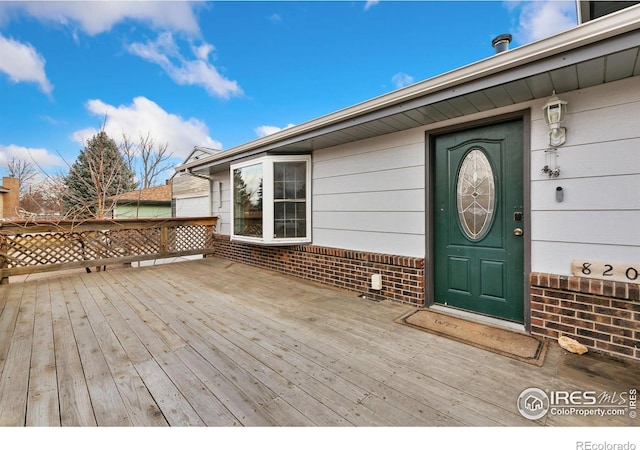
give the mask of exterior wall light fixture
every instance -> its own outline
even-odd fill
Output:
[[[543,107],[543,115],[546,123],[550,130],[549,135],[549,148],[546,152],[547,156],[547,164],[543,167],[542,172],[546,174],[551,178],[557,178],[560,174],[560,169],[557,163],[557,148],[566,142],[566,128],[561,126],[565,119],[567,110],[567,102],[559,99],[554,91],[552,96]]]
[[[565,120],[568,102],[561,100],[557,97],[554,91],[552,96],[543,107],[544,117],[546,123],[550,129],[549,136],[549,145],[554,148],[558,147],[564,144],[566,140],[566,128],[560,126]]]

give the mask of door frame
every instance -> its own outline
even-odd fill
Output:
[[[530,286],[529,275],[531,271],[531,150],[531,115],[530,108],[505,114],[426,131],[425,138],[425,217],[426,232],[425,241],[426,246],[425,253],[425,301],[424,306],[428,308],[435,304],[434,284],[435,280],[434,255],[434,218],[432,213],[434,188],[434,177],[435,139],[439,136],[486,126],[499,124],[519,119],[522,121],[523,143],[522,147],[523,155],[523,192],[524,230],[523,242],[524,248],[523,300],[524,316],[524,327],[526,332],[530,332],[531,323],[530,296]],[[468,313],[479,318],[487,317],[479,314]]]

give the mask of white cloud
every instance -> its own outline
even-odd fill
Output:
[[[10,80],[14,82],[36,82],[44,93],[50,94],[54,88],[47,78],[44,68],[45,64],[45,60],[29,43],[25,44],[9,38],[6,38],[0,35],[0,72],[7,74]]]
[[[211,95],[227,99],[233,96],[239,96],[244,93],[236,81],[230,80],[221,75],[215,67],[209,63],[209,56],[215,48],[206,42],[198,46],[190,46],[196,59],[188,59],[183,56],[171,33],[166,32],[159,35],[156,40],[145,43],[133,43],[128,46],[129,52],[151,62],[159,65],[173,81],[181,85],[195,85],[202,86]]]
[[[14,158],[31,163],[38,167],[44,168],[65,166],[65,164],[61,157],[51,153],[47,149],[41,148],[29,148],[11,144],[9,145],[0,145],[0,166],[6,166],[9,161]]]
[[[367,0],[365,4],[364,9],[367,10],[376,5],[379,3],[379,0]]]
[[[576,10],[576,6],[575,2],[569,2],[549,0],[542,0],[523,4],[519,18],[518,29],[513,33],[516,41],[522,44],[533,42],[564,31],[577,25]]]
[[[407,74],[401,72],[396,74],[391,78],[393,83],[397,89],[402,88],[411,84],[413,84],[414,80],[413,77]]]
[[[138,1],[41,1],[37,2],[24,1],[20,2],[0,2],[0,22],[15,16],[20,13],[25,13],[43,22],[51,22],[74,28],[78,27],[85,33],[92,36],[109,30],[116,24],[129,19],[148,23],[152,28],[185,32],[191,34],[199,34],[200,30],[194,10],[200,2]]]
[[[270,16],[269,17],[269,21],[275,24],[278,23],[280,23],[282,20],[281,14],[275,13]]]
[[[254,129],[254,132],[260,137],[262,137],[273,134],[275,133],[292,127],[296,125],[293,124],[289,124],[283,128],[275,126],[267,125],[260,126]]]
[[[144,97],[136,97],[130,105],[113,106],[97,99],[89,100],[86,105],[89,112],[102,120],[106,117],[104,131],[117,143],[121,143],[123,132],[131,139],[136,140],[142,135],[150,134],[156,143],[161,144],[168,143],[168,149],[176,157],[187,157],[195,145],[216,149],[222,149],[221,143],[212,139],[205,123],[195,118],[184,119],[177,115],[169,113],[154,102]],[[87,128],[76,131],[72,136],[73,140],[83,145],[99,130],[92,128]]]
[[[192,49],[195,56],[196,54],[197,59],[202,60],[208,60],[209,56],[215,49],[216,48],[212,45],[207,43],[204,43],[198,46],[192,46]]]

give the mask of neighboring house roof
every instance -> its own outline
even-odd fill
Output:
[[[223,150],[207,148],[208,147],[194,146],[194,148],[191,152],[185,159],[183,165],[191,162],[196,162],[199,160],[204,159],[217,154],[221,153]],[[178,173],[177,171],[170,177],[172,178],[176,176]]]
[[[190,154],[185,158],[185,162],[196,161],[222,152],[222,150],[213,149],[205,147],[198,146],[194,146],[194,148]]]
[[[186,160],[196,159],[200,159],[200,158],[212,155],[214,155],[221,152],[223,150],[217,149],[213,149],[205,147],[199,146],[195,146],[191,153]]]
[[[0,193],[6,193],[10,192],[10,189],[7,188],[1,185],[0,186]]]
[[[116,203],[123,204],[130,204],[134,203],[147,204],[171,204],[171,186],[167,184],[158,186],[129,192],[121,194],[110,198],[116,201]]]
[[[559,94],[640,75],[640,5],[635,5],[588,22],[548,38],[500,53],[463,67],[284,130],[202,159],[185,163],[175,170],[197,172],[204,175],[223,170],[238,159],[268,152],[291,153],[302,153],[431,124],[463,116],[549,97],[555,92]]]

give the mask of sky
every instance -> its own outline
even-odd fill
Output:
[[[102,128],[119,144],[123,135],[135,140],[149,134],[157,144],[167,144],[173,165],[181,164],[196,146],[225,150],[291,126],[305,122],[492,56],[491,39],[506,32],[513,35],[512,49],[577,26],[575,1],[522,1],[226,1],[222,2],[150,1],[0,1],[0,175],[7,176],[6,164],[13,158],[26,160],[48,175],[64,175],[88,140]]]

